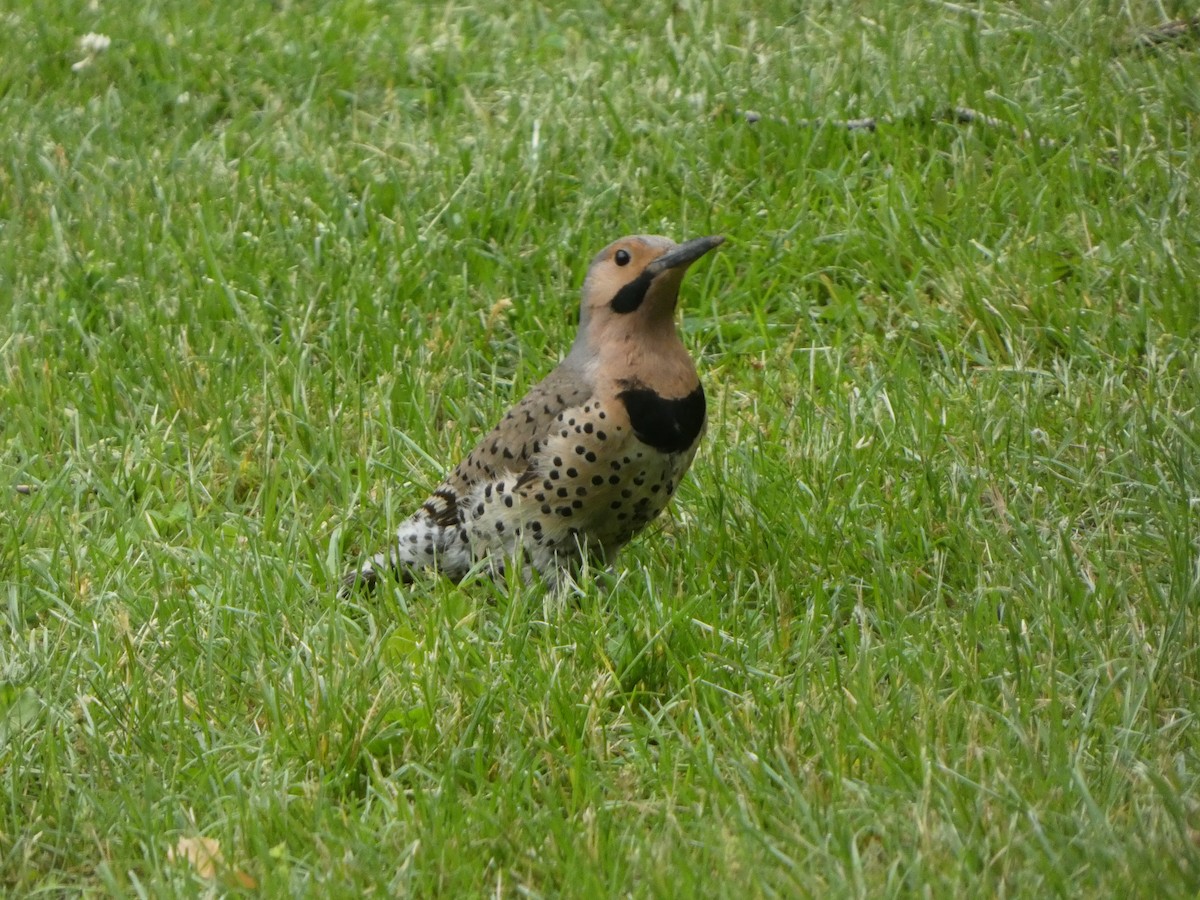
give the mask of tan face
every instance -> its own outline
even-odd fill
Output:
[[[624,331],[640,322],[645,327],[672,321],[681,281],[689,265],[724,240],[719,236],[701,238],[678,244],[663,236],[631,236],[619,239],[600,252],[593,260],[583,286],[581,333],[613,325]]]

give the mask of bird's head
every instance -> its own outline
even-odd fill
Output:
[[[651,235],[622,237],[604,248],[592,261],[583,285],[580,328],[572,353],[594,352],[599,346],[642,336],[651,337],[664,331],[674,334],[674,316],[680,285],[686,271],[691,264],[724,241],[724,236],[701,237],[678,244],[666,237]]]

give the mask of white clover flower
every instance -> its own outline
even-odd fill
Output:
[[[84,53],[94,56],[108,49],[111,44],[111,40],[108,36],[101,34],[90,32],[81,37],[79,42],[80,48]]]
[[[106,35],[90,32],[79,38],[79,49],[85,54],[84,58],[71,65],[72,71],[78,72],[90,66],[93,62],[96,56],[109,48],[112,40]]]

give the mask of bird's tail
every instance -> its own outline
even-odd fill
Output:
[[[339,595],[343,597],[361,589],[371,592],[381,580],[389,575],[402,584],[412,583],[415,570],[428,568],[437,571],[456,581],[462,578],[471,567],[472,559],[467,532],[460,524],[442,525],[434,521],[428,513],[423,510],[399,526],[394,544],[388,551],[377,553],[359,568],[350,572],[343,578]]]

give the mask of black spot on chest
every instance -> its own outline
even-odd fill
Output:
[[[631,387],[616,395],[625,405],[635,436],[644,443],[664,453],[678,453],[690,448],[696,440],[705,423],[706,403],[702,386],[698,385],[695,390],[686,397],[674,399],[664,398],[646,387]]]

